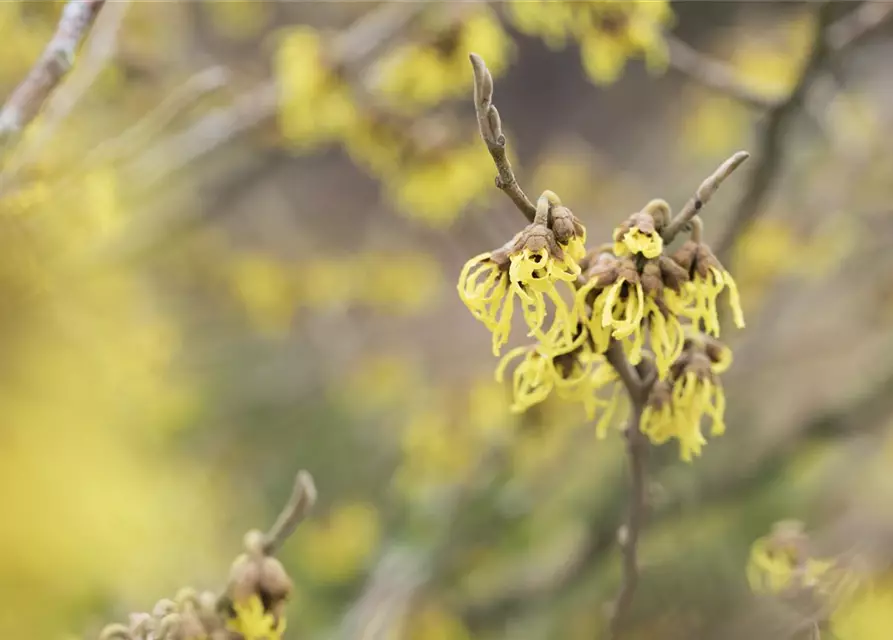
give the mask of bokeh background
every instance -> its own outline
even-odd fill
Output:
[[[737,359],[725,378],[728,432],[687,465],[670,445],[651,451],[650,518],[641,549],[642,573],[628,638],[782,638],[783,611],[752,596],[744,574],[750,545],[779,519],[798,518],[834,544],[868,547],[871,571],[883,585],[893,544],[893,251],[893,39],[883,22],[852,43],[813,60],[815,43],[862,3],[836,2],[820,19],[818,2],[645,2],[563,37],[548,17],[522,18],[507,3],[243,2],[115,2],[107,3],[72,72],[21,145],[5,157],[0,216],[0,487],[0,634],[11,638],[95,637],[103,624],[143,610],[181,586],[219,587],[247,529],[272,523],[300,467],[314,474],[321,502],[280,554],[296,582],[287,638],[361,637],[366,625],[383,620],[395,639],[597,638],[620,577],[616,533],[624,518],[627,486],[621,437],[598,440],[578,409],[551,401],[521,416],[510,414],[508,389],[495,383],[488,335],[457,298],[454,284],[464,260],[509,240],[524,220],[493,184],[494,169],[474,123],[468,51],[482,53],[496,78],[495,94],[520,182],[532,197],[550,188],[582,219],[592,243],[608,239],[613,226],[657,196],[679,208],[720,161],[742,148],[754,156],[722,186],[703,214],[708,238],[741,287],[748,328],[726,334]],[[33,64],[59,20],[61,2],[4,2],[0,4],[0,85],[9,93]],[[893,589],[880,590],[848,619],[847,640],[891,637]],[[730,81],[723,88],[691,66],[692,55]],[[642,47],[604,45],[633,28]],[[341,84],[326,84],[322,61],[340,64]]]

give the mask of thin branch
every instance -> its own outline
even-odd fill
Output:
[[[785,161],[785,151],[782,141],[787,130],[822,71],[832,60],[832,54],[840,54],[879,26],[893,14],[893,4],[865,2],[850,14],[835,22],[830,19],[833,13],[832,3],[826,2],[818,9],[818,23],[806,62],[794,87],[788,97],[769,111],[757,149],[757,160],[742,198],[733,213],[729,224],[716,247],[716,253],[720,261],[726,261],[735,241],[749,226],[762,209],[768,195],[778,178]]]
[[[105,0],[69,0],[64,7],[56,31],[40,57],[21,84],[15,89],[0,111],[0,142],[6,142],[30,124],[41,110],[49,97],[72,67],[76,52],[80,44],[92,26],[100,10],[105,5]]]
[[[83,96],[93,85],[99,75],[116,53],[118,35],[125,16],[130,6],[129,0],[115,0],[97,18],[89,36],[85,40],[78,67],[72,71],[71,78],[47,99],[43,112],[43,119],[40,127],[25,145],[16,150],[16,156],[11,159],[5,170],[9,179],[13,180],[18,171],[31,163],[57,131],[59,125],[71,112]]]
[[[474,101],[480,134],[497,168],[496,186],[504,191],[529,221],[533,222],[537,209],[518,184],[506,154],[506,139],[503,133],[498,112],[492,102],[493,94],[493,79],[483,60],[479,55],[472,53],[469,56],[474,72]]]
[[[312,476],[306,471],[302,470],[297,473],[292,493],[288,501],[272,527],[264,536],[262,548],[265,555],[274,555],[281,546],[291,535],[299,524],[309,513],[317,500],[317,492]]]
[[[638,544],[644,524],[647,506],[646,493],[646,475],[647,441],[640,428],[643,404],[636,402],[625,434],[627,441],[626,448],[629,464],[631,484],[631,499],[627,521],[619,537],[622,551],[622,581],[618,597],[614,604],[609,624],[610,637],[615,638],[632,603],[639,578]]]
[[[729,96],[753,108],[769,109],[779,101],[758,91],[741,80],[733,67],[696,50],[686,43],[667,33],[665,40],[668,47],[670,66],[685,74],[705,87]]]
[[[688,44],[671,34],[666,34],[665,39],[668,49],[670,66],[685,74],[695,81],[708,88],[729,96],[751,107],[761,109],[769,109],[777,107],[784,101],[764,94],[754,89],[741,79],[735,69],[724,61],[716,59],[695,49]],[[830,51],[841,52],[874,30],[893,14],[893,3],[867,0],[850,13],[828,26],[825,38]]]
[[[228,72],[224,67],[214,66],[196,73],[175,89],[160,103],[145,116],[119,135],[104,142],[91,151],[84,160],[85,164],[91,164],[119,160],[148,141],[172,122],[187,107],[208,94],[224,87],[228,79]]]
[[[691,198],[665,228],[662,233],[664,241],[668,243],[672,241],[678,233],[684,229],[710,199],[725,179],[751,156],[747,151],[739,151],[725,161],[706,179],[702,183]]]
[[[220,148],[239,136],[260,126],[275,116],[278,105],[278,88],[275,80],[267,80],[260,83],[240,96],[230,105],[211,112],[193,126],[162,141],[148,151],[133,166],[134,173],[140,176],[147,186],[152,186]],[[335,40],[329,61],[335,68],[355,69],[364,59],[392,40],[397,34],[419,16],[428,6],[424,3],[385,3],[365,14]]]
[[[867,0],[860,6],[828,27],[827,34],[828,46],[836,53],[844,50],[872,32],[893,15],[893,3]]]

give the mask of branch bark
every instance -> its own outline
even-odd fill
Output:
[[[26,77],[13,92],[0,111],[0,143],[7,143],[24,130],[40,112],[47,100],[72,67],[77,50],[91,28],[99,12],[105,4],[105,0],[69,0],[64,7],[55,33],[39,58]]]
[[[506,155],[506,139],[502,131],[500,116],[493,102],[493,79],[482,58],[474,52],[469,56],[474,72],[474,101],[480,134],[497,168],[496,186],[506,193],[523,215],[532,223],[536,213],[536,207],[520,187],[514,175],[511,164]]]

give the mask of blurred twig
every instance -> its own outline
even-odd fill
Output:
[[[203,70],[195,74],[169,94],[162,102],[145,116],[119,135],[104,142],[91,151],[83,161],[87,165],[123,159],[127,154],[139,148],[162,130],[188,106],[209,93],[225,86],[228,74],[226,68],[215,66]]]
[[[21,84],[15,89],[0,111],[0,143],[9,143],[11,139],[21,133],[27,125],[31,123],[41,110],[49,97],[72,67],[77,49],[92,26],[99,12],[105,4],[105,0],[69,0],[64,7],[56,31],[40,57]]]
[[[785,160],[785,152],[782,141],[787,130],[806,98],[811,88],[823,71],[833,60],[833,56],[841,54],[879,26],[893,14],[893,3],[878,3],[866,1],[851,13],[836,21],[832,21],[833,4],[824,1],[818,10],[817,24],[806,62],[790,94],[768,112],[757,147],[757,159],[742,197],[731,217],[730,223],[716,246],[716,253],[720,261],[727,261],[735,239],[741,235],[759,213],[780,172]]]
[[[302,470],[297,473],[291,496],[272,527],[264,536],[262,544],[262,550],[265,555],[274,555],[285,541],[289,538],[299,524],[308,514],[316,502],[317,492],[312,477],[307,471]]]
[[[278,87],[275,80],[264,80],[236,98],[232,104],[209,113],[191,127],[162,140],[133,163],[131,169],[147,187],[152,187],[168,177],[220,148],[240,135],[268,122],[275,115],[278,104]],[[336,37],[329,53],[329,63],[343,70],[353,70],[369,56],[374,54],[421,14],[426,7],[425,3],[383,3],[382,5],[366,13],[342,34]]]
[[[94,83],[99,75],[116,53],[118,37],[124,18],[130,6],[130,0],[115,0],[98,17],[92,30],[84,45],[78,67],[72,73],[70,80],[49,97],[43,112],[43,121],[33,138],[29,139],[28,144],[17,150],[16,154],[5,170],[11,177],[34,159],[56,132],[59,124],[64,120]]]

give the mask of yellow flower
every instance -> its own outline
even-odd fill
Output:
[[[336,506],[324,521],[312,520],[303,524],[296,534],[298,561],[301,567],[313,580],[326,584],[343,584],[358,574],[379,544],[381,527],[378,513],[372,505],[364,502],[350,502]]]
[[[727,368],[731,360],[730,352],[721,345],[713,342],[707,343],[690,339],[687,343],[687,348],[671,367],[668,379],[658,381],[653,387],[641,420],[641,431],[656,445],[664,444],[674,437],[679,443],[681,460],[688,462],[700,455],[706,440],[701,429],[702,418],[707,417],[712,421],[711,435],[718,436],[725,432],[724,414],[726,401],[723,389],[716,375],[720,371]]]
[[[475,51],[485,59],[492,74],[497,77],[507,66],[512,42],[502,28],[499,20],[490,7],[480,6],[461,18],[451,17],[451,24],[434,26],[436,41],[425,43],[415,43],[398,46],[385,56],[381,63],[382,67],[379,89],[394,107],[411,112],[432,106],[447,98],[465,95],[471,86],[472,78],[467,69],[469,51]]]
[[[673,260],[690,274],[691,280],[687,287],[687,294],[691,305],[687,307],[684,314],[694,322],[702,322],[706,332],[714,336],[719,336],[720,328],[716,301],[719,295],[724,289],[728,289],[730,305],[735,325],[740,329],[745,326],[738,288],[731,274],[721,265],[707,245],[690,239],[673,256]]]
[[[234,291],[250,320],[261,330],[273,333],[279,333],[288,329],[295,307],[295,292],[287,269],[274,261],[259,255],[246,254],[236,258],[231,265],[230,276]]]
[[[294,27],[285,35],[277,51],[276,72],[280,94],[279,123],[285,139],[300,148],[310,148],[343,135],[353,126],[359,116],[348,87],[328,67],[323,57],[320,35],[310,27]]]
[[[589,419],[593,419],[599,406],[606,409],[597,425],[597,433],[603,437],[617,407],[618,397],[616,392],[608,401],[598,397],[599,391],[616,380],[616,373],[607,363],[603,355],[595,352],[585,329],[581,328],[574,342],[566,353],[556,354],[544,350],[538,345],[520,347],[512,350],[503,357],[496,371],[496,380],[501,383],[504,379],[506,370],[511,362],[520,356],[524,356],[512,373],[513,404],[510,411],[520,413],[543,401],[554,391],[557,397],[563,400],[582,403]]]
[[[660,234],[660,229],[669,222],[670,210],[666,202],[662,200],[656,199],[648,203],[643,210],[632,215],[615,230],[613,235],[615,256],[641,255],[650,259],[661,255],[663,248],[663,240]]]
[[[835,609],[830,618],[831,627],[834,637],[845,639],[862,640],[886,640],[893,625],[893,583],[889,575],[879,580],[875,580],[858,588],[853,588],[851,593]]]
[[[638,1],[590,0],[583,2],[540,1],[514,2],[508,3],[508,16],[522,33],[541,36],[549,46],[554,48],[564,45],[569,34],[575,36],[579,43],[584,68],[593,81],[602,84],[610,84],[618,79],[628,59],[643,57],[649,70],[662,70],[666,67],[668,56],[661,30],[673,19],[668,3],[664,0]]]
[[[794,521],[783,521],[776,524],[770,534],[760,538],[753,543],[747,567],[747,578],[752,590],[757,593],[782,594],[794,594],[803,589],[811,590],[816,589],[827,596],[832,595],[833,587],[848,587],[851,581],[846,572],[838,569],[833,559],[824,559],[812,557],[809,548],[809,540],[800,522]]]
[[[587,273],[587,282],[578,290],[572,316],[581,319],[588,329],[597,351],[606,350],[612,338],[620,342],[630,362],[635,365],[641,362],[647,331],[650,335],[651,346],[659,376],[665,377],[672,363],[681,354],[684,342],[684,331],[679,319],[687,299],[679,293],[687,277],[681,268],[664,256],[654,260],[647,260],[640,269],[632,257],[619,258],[609,253],[602,253],[596,257]]]
[[[510,333],[514,298],[520,299],[522,312],[530,335],[540,340],[542,349],[557,353],[567,351],[575,341],[575,323],[567,304],[555,284],[575,282],[581,271],[574,256],[584,256],[585,229],[567,208],[562,206],[553,192],[546,192],[539,198],[535,220],[500,249],[476,256],[465,264],[457,286],[460,297],[475,317],[483,322],[493,334],[493,353],[498,356]],[[543,328],[548,312],[547,299],[554,308],[552,328],[547,331]]]
[[[502,346],[507,342],[510,331],[513,312],[514,289],[509,288],[508,264],[502,252],[486,252],[473,257],[466,263],[461,271],[457,288],[460,297],[475,318],[483,323],[492,333],[492,349],[494,355],[499,355]]]
[[[262,601],[258,595],[252,595],[246,602],[234,602],[235,618],[227,620],[226,629],[240,635],[246,640],[280,640],[286,627],[286,621],[284,616],[277,621],[273,615],[265,611]]]

